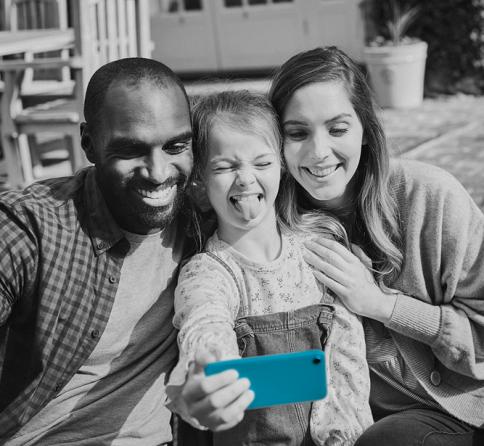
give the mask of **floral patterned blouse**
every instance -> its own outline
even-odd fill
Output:
[[[216,233],[207,242],[206,253],[196,254],[181,270],[175,296],[175,311],[174,324],[180,331],[178,337],[180,356],[179,362],[171,374],[167,387],[168,407],[196,425],[196,421],[189,419],[178,398],[186,378],[189,363],[193,360],[198,349],[207,349],[213,352],[219,360],[240,358],[234,328],[234,321],[239,317],[261,315],[292,310],[319,303],[331,304],[335,310],[332,328],[325,349],[328,393],[325,399],[313,403],[311,419],[311,429],[313,440],[319,445],[352,445],[363,431],[373,423],[368,401],[370,384],[363,330],[360,319],[346,309],[340,300],[326,293],[303,258],[305,248],[302,240],[293,235],[282,235],[282,251],[278,259],[267,263],[257,263],[250,260],[221,240]],[[209,254],[214,253],[230,267],[231,272]]]

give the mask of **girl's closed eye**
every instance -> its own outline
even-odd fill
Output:
[[[215,164],[211,166],[211,170],[216,173],[222,173],[230,171],[233,169],[233,166],[226,164]]]
[[[276,155],[272,153],[267,153],[257,157],[254,161],[254,166],[259,169],[263,169],[268,168],[274,165],[274,164],[278,164],[278,159]]]

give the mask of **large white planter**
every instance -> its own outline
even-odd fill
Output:
[[[428,46],[426,42],[417,42],[417,43],[395,46],[366,47],[364,51],[365,59],[375,93],[382,107],[403,108],[410,108],[417,107],[422,104],[423,98],[425,66]]]

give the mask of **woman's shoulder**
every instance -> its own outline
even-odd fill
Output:
[[[434,183],[446,183],[449,181],[458,183],[457,179],[449,172],[437,166],[420,161],[403,158],[392,158],[390,161],[390,168],[391,178],[394,180],[400,180],[417,184]]]
[[[400,213],[403,218],[406,214],[407,219],[411,216],[414,221],[417,214],[425,215],[425,219],[434,219],[445,218],[447,222],[454,220],[457,225],[460,218],[476,218],[482,220],[482,214],[473,199],[461,183],[450,173],[436,166],[421,162],[402,158],[392,160],[390,180]]]
[[[390,180],[398,195],[413,196],[422,194],[427,195],[430,191],[433,196],[443,196],[449,194],[453,196],[468,196],[468,194],[460,182],[449,172],[437,166],[420,161],[402,158],[392,158],[390,162]]]

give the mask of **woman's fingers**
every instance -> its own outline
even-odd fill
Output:
[[[326,286],[339,296],[341,297],[345,295],[346,289],[342,284],[336,281],[322,272],[317,270],[313,270],[313,273],[317,280],[319,280],[322,284]]]
[[[346,266],[347,262],[339,253],[332,249],[322,245],[318,242],[312,241],[304,241],[305,245],[308,250],[305,254],[308,258],[308,262],[317,269],[321,269],[321,265],[324,263],[332,265],[339,269],[344,270]],[[322,260],[323,262],[319,261]]]
[[[351,244],[354,255],[368,268],[371,269],[372,267],[372,263],[371,259],[367,256],[361,248],[361,247],[355,244]]]
[[[345,261],[349,263],[354,262],[356,258],[354,254],[348,249],[340,243],[334,240],[322,237],[317,237],[305,242],[306,246],[317,254],[327,252],[328,250],[337,254],[341,258]]]
[[[345,272],[345,266],[344,262],[341,258],[337,258],[335,253],[332,257],[326,257],[322,258],[312,252],[309,251],[305,253],[304,252],[303,257],[308,264],[312,266],[315,272],[318,271],[331,278],[335,281],[339,283],[344,283],[347,281]],[[315,277],[319,279],[319,275]]]

